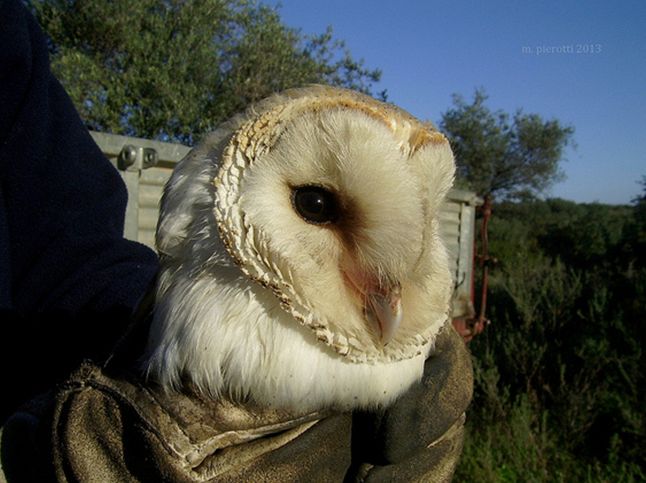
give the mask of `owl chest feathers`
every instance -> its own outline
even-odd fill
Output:
[[[387,405],[421,376],[426,354],[394,362],[354,363],[319,340],[311,329],[295,322],[292,316],[281,307],[278,298],[231,269],[197,281],[177,272],[155,314],[164,319],[164,330],[153,343],[157,350],[151,354],[147,366],[154,371],[156,379],[165,386],[179,389],[186,378],[205,393],[216,398],[225,397],[241,401],[247,398],[270,406],[305,411],[325,408],[346,409]]]

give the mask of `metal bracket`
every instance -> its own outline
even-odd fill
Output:
[[[154,148],[140,147],[129,144],[123,146],[117,158],[117,165],[119,170],[126,171],[139,171],[143,169],[147,169],[153,167],[158,163],[159,157],[157,152]]]
[[[139,180],[142,170],[150,168],[155,166],[159,159],[157,151],[153,148],[136,146],[131,144],[127,144],[122,147],[117,158],[117,168],[122,171],[122,176],[127,188],[129,194],[126,209],[126,221],[124,229],[124,234],[126,238],[137,241],[139,230]]]

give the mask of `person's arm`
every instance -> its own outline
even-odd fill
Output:
[[[3,350],[0,363],[3,379],[21,395],[23,386],[45,386],[72,364],[85,357],[103,358],[123,331],[130,314],[156,274],[157,258],[155,252],[140,244],[126,240],[122,237],[127,193],[118,173],[96,146],[63,88],[51,73],[45,37],[35,20],[19,0],[0,0],[0,339],[14,351]]]

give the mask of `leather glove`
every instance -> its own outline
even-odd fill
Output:
[[[428,481],[433,482],[450,481],[462,450],[465,415],[465,411],[472,398],[473,376],[470,354],[461,338],[448,321],[438,336],[435,349],[426,362],[422,380],[414,385],[393,404],[385,410],[355,413],[353,418],[352,447],[353,462],[345,481],[377,482],[386,481]]]

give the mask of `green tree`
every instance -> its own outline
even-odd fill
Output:
[[[193,144],[196,136],[203,134],[250,103],[276,91],[313,82],[349,87],[370,93],[372,84],[380,79],[380,71],[366,68],[362,61],[354,60],[342,42],[334,39],[330,29],[319,36],[307,36],[282,24],[278,11],[251,0],[143,0],[135,2],[123,0],[31,0],[31,5],[40,23],[49,36],[53,71],[64,85],[88,127],[96,130]]]
[[[528,194],[533,195],[539,194],[563,176],[559,164],[563,157],[564,148],[572,142],[573,128],[561,124],[557,119],[543,120],[538,114],[526,114],[519,110],[512,116],[502,111],[493,112],[484,104],[488,97],[483,90],[477,89],[472,102],[468,103],[459,94],[453,97],[454,106],[443,114],[440,127],[448,136],[456,156],[458,180],[481,195],[490,195],[500,198],[518,198]]]

